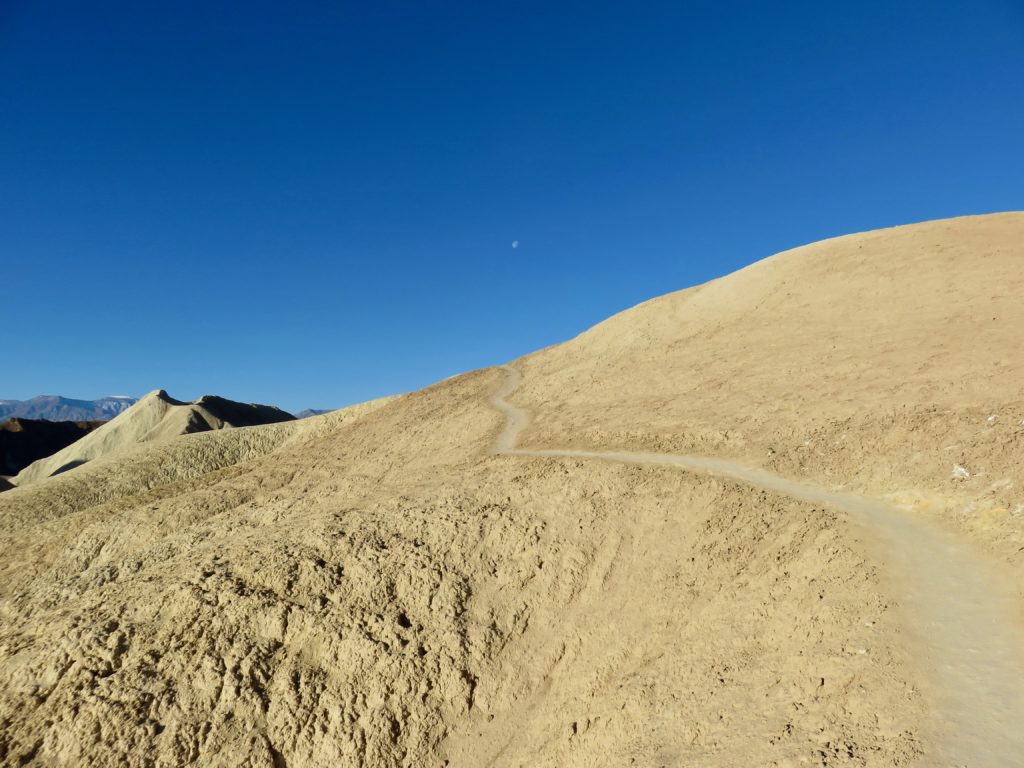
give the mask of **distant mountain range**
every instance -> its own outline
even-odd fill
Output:
[[[331,409],[305,409],[295,414],[297,419],[303,419],[331,412]]]
[[[73,399],[54,395],[36,396],[29,400],[0,400],[0,421],[11,418],[32,419],[41,419],[51,421],[106,421],[112,419],[136,403],[138,398],[119,396],[106,397],[90,401]]]
[[[89,401],[75,399],[52,395],[43,395],[27,400],[0,400],[0,421],[13,418],[55,421],[109,421],[138,402],[138,398],[123,396],[111,396]],[[307,409],[295,414],[295,418],[302,419],[331,412],[332,409]]]

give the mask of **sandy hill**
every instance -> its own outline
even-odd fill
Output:
[[[31,463],[61,450],[103,424],[103,421],[53,421],[15,418],[0,422],[0,475],[13,475]]]
[[[36,461],[17,474],[13,480],[16,486],[25,486],[76,467],[99,457],[124,451],[142,443],[163,440],[181,435],[218,429],[274,423],[294,419],[291,415],[273,406],[239,403],[215,396],[205,396],[193,402],[182,402],[172,399],[163,389],[150,393],[124,412],[86,437],[43,459]]]
[[[146,443],[0,496],[0,761],[12,765],[463,766],[736,765],[805,766],[1013,765],[1019,755],[1022,539],[1019,499],[1020,397],[1024,214],[1008,214],[928,223],[827,241],[778,255],[734,275],[630,309],[573,340],[500,368],[475,371],[410,394],[296,422],[195,434]],[[664,459],[683,453],[737,460],[748,469],[711,475]],[[894,497],[909,513],[881,504]]]
[[[1024,279],[1024,213],[1009,213],[937,221],[831,239],[782,253],[708,284],[660,297],[615,316],[569,342],[531,355],[523,363],[524,383],[517,400],[534,412],[534,427],[525,438],[527,445],[615,446],[736,456],[793,475],[841,479],[878,492],[910,490],[942,507],[950,496],[986,498],[1011,510],[1021,502],[1024,401],[1024,303],[1019,300]],[[965,468],[969,478],[953,472],[954,464]]]

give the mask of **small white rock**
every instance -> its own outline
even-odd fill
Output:
[[[970,474],[968,470],[963,466],[959,464],[954,464],[952,471],[952,477],[955,479],[964,480],[969,478]]]

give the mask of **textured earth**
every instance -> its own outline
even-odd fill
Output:
[[[928,632],[914,626],[908,578],[876,527],[833,503],[682,467],[499,450],[639,451],[724,457],[817,487],[853,493],[944,536],[989,568],[1009,594],[993,632],[1010,635],[1021,626],[1021,510],[1022,373],[1024,214],[1004,214],[923,224],[827,241],[774,257],[726,278],[639,306],[568,342],[515,362],[523,380],[507,397],[531,417],[513,445],[503,445],[507,415],[493,407],[507,372],[478,370],[414,393],[299,421],[151,441],[0,496],[0,763],[5,765],[258,766],[869,766],[942,765],[943,744],[960,737],[940,716],[950,680],[928,660]],[[978,739],[959,738],[983,759],[968,765],[1006,765]],[[921,598],[945,606],[944,593]]]

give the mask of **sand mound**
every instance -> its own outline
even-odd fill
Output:
[[[142,443],[164,440],[181,435],[220,429],[274,423],[293,420],[291,415],[273,406],[239,403],[214,396],[206,396],[194,402],[182,402],[172,399],[163,389],[150,393],[111,421],[72,445],[30,465],[16,475],[13,482],[21,488],[46,478],[68,471],[100,457],[122,452]]]
[[[383,398],[315,417],[256,426],[208,431],[142,443],[102,456],[72,472],[60,473],[41,483],[18,487],[6,506],[0,506],[0,532],[6,532],[107,504],[125,506],[140,503],[139,498],[178,494],[192,481],[212,482],[219,472],[288,447],[309,447],[315,440],[385,405],[390,398]]]
[[[493,455],[505,418],[488,403],[504,374],[488,369],[453,378],[417,393],[305,420],[154,441],[0,496],[0,760],[8,764],[323,766],[910,765],[935,749],[929,715],[939,694],[901,617],[895,586],[865,531],[833,511],[769,491],[666,467],[614,464],[582,458]],[[524,378],[512,398],[533,414],[523,445],[718,450],[823,479],[876,455],[853,479],[915,484],[939,427],[927,414],[969,420],[980,407],[994,411],[970,426],[970,448],[994,468],[1021,437],[1011,430],[990,440],[1021,394],[999,376],[1020,374],[1018,285],[1023,215],[938,222],[840,239],[783,254],[720,281],[644,304],[567,343],[518,362]]]
[[[935,509],[974,501],[987,509],[1024,510],[1024,431],[1024,348],[1021,344],[1024,314],[1024,213],[1011,213],[936,221],[832,239],[776,255],[707,285],[663,296],[615,316],[569,342],[531,355],[522,366],[525,380],[516,400],[535,414],[534,425],[525,439],[526,446],[562,445],[617,447],[734,456],[792,475],[831,483],[837,479],[877,493],[908,490]]]

